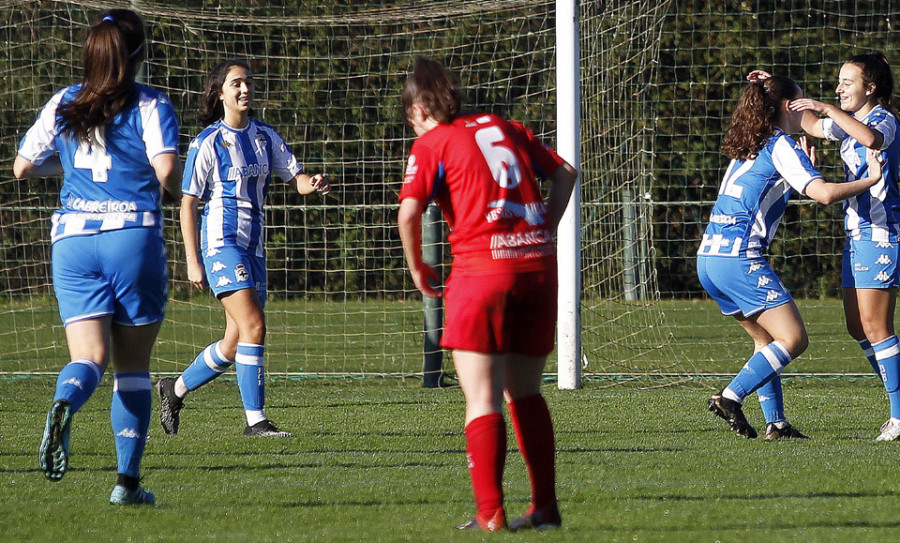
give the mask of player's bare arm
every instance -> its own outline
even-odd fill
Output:
[[[300,173],[293,178],[290,183],[293,188],[301,195],[308,195],[314,192],[318,192],[324,196],[330,194],[331,187],[325,174],[318,174],[311,176],[304,173]]]
[[[14,176],[18,179],[41,177],[58,176],[63,174],[63,170],[58,153],[54,154],[46,159],[42,164],[37,165],[21,156],[16,156],[13,168]]]
[[[568,163],[564,163],[555,171],[551,177],[553,183],[549,195],[547,203],[549,220],[554,233],[557,228],[568,203],[576,181],[578,177],[578,170]]]
[[[187,276],[189,282],[197,288],[203,288],[205,275],[199,252],[198,233],[198,198],[190,195],[184,195],[181,200],[180,215],[180,221],[186,256]]]
[[[151,164],[160,183],[161,196],[163,202],[179,202],[182,197],[181,181],[182,173],[182,168],[180,160],[176,153],[162,153],[154,157]]]
[[[398,216],[398,227],[407,263],[416,288],[426,296],[436,298],[442,296],[441,292],[437,290],[431,285],[431,281],[438,283],[441,279],[433,269],[423,261],[421,249],[421,216],[425,208],[424,203],[412,198],[406,198],[401,201]]]
[[[854,138],[862,145],[872,148],[880,148],[883,142],[883,135],[879,132],[870,128],[856,119],[851,115],[834,105],[807,98],[801,98],[790,102],[788,107],[794,111],[810,112],[804,114],[802,127],[806,133],[817,138],[824,138],[823,119],[818,116],[823,115],[829,117],[850,136]]]
[[[869,174],[866,178],[844,183],[829,183],[820,178],[813,181],[806,187],[806,195],[821,203],[826,205],[855,196],[867,190],[882,180],[882,166],[884,159],[883,152],[867,149],[867,161]]]

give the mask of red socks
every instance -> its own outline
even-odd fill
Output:
[[[556,504],[555,483],[555,448],[553,424],[548,407],[542,395],[538,394],[507,403],[519,449],[528,470],[532,493],[532,502],[529,513],[535,510],[542,512]]]
[[[466,453],[477,511],[476,518],[484,529],[499,515],[503,519],[502,511],[503,499],[502,480],[507,448],[506,426],[501,413],[493,413],[472,420],[465,428]]]

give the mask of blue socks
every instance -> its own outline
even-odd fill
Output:
[[[783,371],[784,367],[791,361],[791,357],[786,348],[777,341],[773,341],[751,357],[745,364],[741,370],[724,391],[722,395],[736,401],[742,402],[744,398],[767,383]]]
[[[900,418],[900,339],[894,335],[873,345],[872,346],[884,385],[889,397],[892,418]]]
[[[877,360],[875,356],[875,352],[871,344],[868,340],[865,339],[858,342],[866,357],[868,361],[872,367],[876,375],[881,375],[880,369]]]
[[[100,366],[87,358],[72,361],[62,368],[58,376],[54,398],[54,402],[61,399],[67,400],[71,405],[71,413],[76,413],[87,401],[96,389],[102,377],[102,371]]]
[[[228,369],[235,362],[224,357],[219,349],[219,342],[215,342],[201,351],[190,366],[182,373],[181,377],[188,390],[194,390],[218,377]]]
[[[776,374],[770,381],[756,390],[758,398],[765,420],[766,424],[784,421],[786,420],[784,412],[784,401],[781,376]]]
[[[140,478],[140,464],[144,451],[151,417],[152,389],[149,371],[139,373],[117,373],[115,377],[110,415],[115,442],[118,464],[118,473],[136,478]]]
[[[264,352],[264,346],[255,344],[238,342],[235,364],[239,388],[249,427],[265,419],[264,409],[265,376],[263,364]]]

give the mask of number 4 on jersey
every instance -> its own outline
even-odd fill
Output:
[[[84,141],[80,142],[74,157],[74,168],[91,170],[92,174],[92,178],[94,182],[108,182],[108,172],[112,166],[112,157],[106,153],[105,140],[100,130],[96,130],[95,137],[96,141],[92,142],[88,142]]]

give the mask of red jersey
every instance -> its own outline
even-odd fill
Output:
[[[496,115],[476,113],[457,117],[450,123],[442,123],[417,139],[412,146],[399,199],[413,198],[424,203],[436,200],[451,230],[449,238],[455,274],[481,274],[495,272],[517,272],[540,271],[556,265],[554,248],[547,210],[535,177],[547,177],[565,162],[554,151],[537,140],[531,132],[519,123],[508,121]]]

